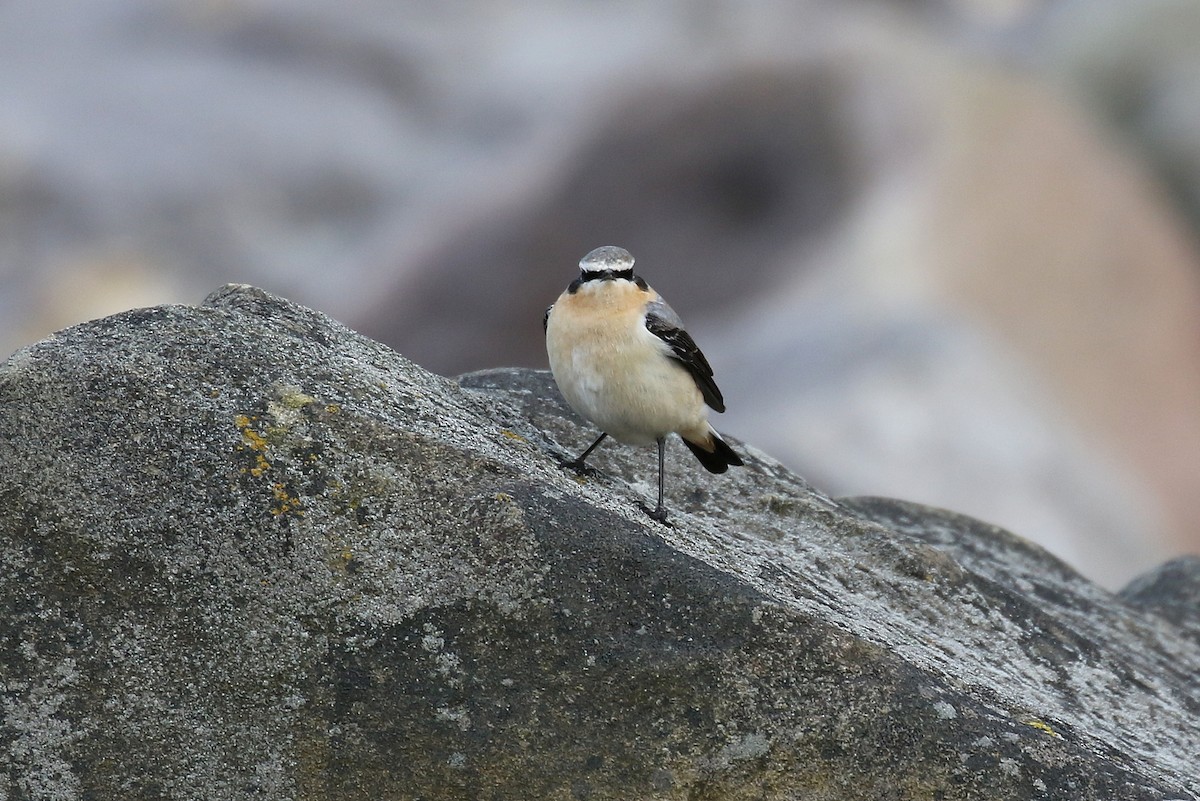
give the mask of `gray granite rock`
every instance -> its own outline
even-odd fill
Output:
[[[1200,643],[1200,556],[1186,556],[1169,561],[1132,582],[1121,591],[1121,596],[1130,602],[1152,611],[1166,618],[1183,629],[1191,632],[1196,641]]]
[[[655,479],[650,450],[607,445],[597,455],[595,476],[561,471],[554,454],[573,453],[592,435],[563,405],[545,372],[500,369],[450,382],[319,314],[248,287],[226,287],[198,307],[147,308],[76,326],[17,353],[0,367],[0,783],[3,799],[1030,799],[1196,799],[1200,648],[1176,616],[1106,593],[1020,538],[956,514],[880,498],[831,501],[761,452],[739,443],[748,466],[719,477],[707,475],[676,442],[668,465],[672,528],[655,524],[638,508]]]

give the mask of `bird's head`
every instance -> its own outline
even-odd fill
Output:
[[[633,268],[634,258],[627,250],[614,246],[603,246],[593,250],[581,259],[579,264],[581,273],[580,277],[582,281],[623,279],[628,280],[634,280]]]

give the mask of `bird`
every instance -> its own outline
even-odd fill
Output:
[[[707,471],[723,474],[730,465],[743,466],[743,460],[708,422],[707,407],[724,413],[724,399],[713,378],[712,368],[672,308],[633,269],[635,259],[626,249],[606,245],[590,251],[579,263],[580,274],[545,312],[543,322],[549,364],[556,385],[571,408],[602,431],[595,441],[566,466],[583,472],[586,458],[608,437],[632,445],[658,444],[658,500],[654,510],[642,507],[652,519],[668,525],[664,501],[664,452],[667,435],[677,433]]]

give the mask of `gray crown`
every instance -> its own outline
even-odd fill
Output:
[[[585,274],[597,274],[607,272],[619,272],[632,269],[634,262],[634,257],[625,249],[614,246],[603,246],[593,250],[581,259],[579,264],[581,272]]]

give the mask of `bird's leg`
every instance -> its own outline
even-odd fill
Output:
[[[563,462],[563,466],[571,469],[578,473],[582,473],[589,469],[585,464],[585,458],[593,452],[608,435],[603,431],[598,438],[581,454],[573,461]]]
[[[667,524],[667,516],[663,501],[664,491],[664,467],[665,437],[657,438],[659,471],[657,507],[652,511],[648,511],[648,515],[653,519],[663,524]]]

